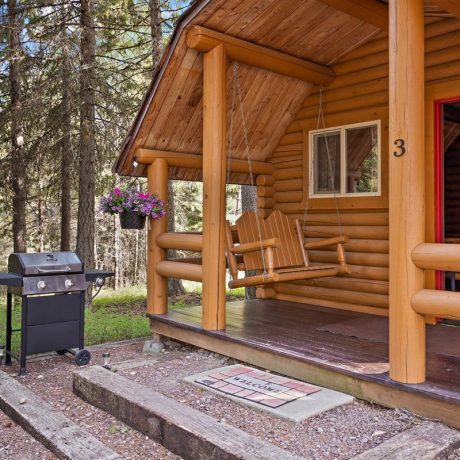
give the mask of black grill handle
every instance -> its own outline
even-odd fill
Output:
[[[57,273],[63,273],[70,272],[73,270],[68,266],[64,267],[66,268],[60,270],[52,269],[48,270],[44,269],[38,267],[37,270],[40,273],[45,273],[43,274],[50,273],[52,274]]]

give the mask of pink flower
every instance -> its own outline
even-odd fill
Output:
[[[121,190],[119,189],[121,188],[116,187],[114,190],[114,194],[118,196],[121,196],[122,194]]]
[[[140,198],[149,198],[150,196],[150,194],[148,193],[139,193],[136,195]]]

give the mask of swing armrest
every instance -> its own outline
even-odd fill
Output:
[[[311,250],[319,248],[335,245],[348,243],[349,239],[347,236],[336,236],[338,237],[334,237],[317,241],[306,243],[304,244],[304,248],[307,250]]]
[[[264,250],[268,248],[275,248],[280,246],[280,242],[278,238],[271,238],[265,240],[239,244],[234,246],[231,250],[232,253],[237,254],[242,254]]]

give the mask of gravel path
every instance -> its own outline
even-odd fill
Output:
[[[331,410],[297,424],[270,415],[182,381],[183,377],[226,365],[235,364],[234,360],[209,352],[171,342],[170,347],[156,357],[151,357],[139,368],[139,362],[126,363],[117,370],[122,375],[203,412],[265,440],[309,459],[347,459],[379,444],[389,438],[419,423],[420,419],[414,415],[405,411],[387,409],[360,401]]]
[[[419,423],[420,419],[406,411],[390,410],[363,402],[358,402],[329,411],[298,424],[292,423],[183,382],[183,377],[237,362],[228,358],[202,350],[171,342],[163,352],[154,356],[141,356],[143,341],[134,341],[93,348],[93,364],[101,364],[103,351],[110,351],[113,364],[121,375],[140,383],[256,436],[309,459],[348,459]],[[13,367],[7,371],[29,388],[65,413],[69,418],[89,431],[107,445],[127,459],[175,459],[179,458],[159,445],[100,410],[93,407],[81,400],[72,393],[72,371],[76,369],[70,357],[53,356],[28,360],[28,376],[20,378],[16,376],[17,368]],[[54,459],[54,456],[0,412],[0,426],[2,430],[2,442],[0,446],[0,458],[15,459]]]
[[[23,384],[63,412],[67,417],[83,427],[93,435],[126,459],[139,460],[170,459],[180,459],[160,445],[120,422],[113,417],[81,400],[72,393],[72,373],[76,368],[70,356],[60,357],[56,355],[45,359],[41,358],[29,359],[28,364],[28,375],[24,377],[17,377],[17,367],[1,368],[15,377]],[[14,423],[9,430],[2,430],[0,448],[6,443],[9,447],[0,452],[0,458],[21,460],[26,459],[36,460],[57,458],[47,450]],[[143,341],[131,342],[97,347],[92,350],[92,364],[102,364],[102,352],[107,351],[112,353],[114,363],[139,357],[142,351]],[[11,422],[0,410],[0,427]]]

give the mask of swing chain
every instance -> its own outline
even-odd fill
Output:
[[[230,131],[228,152],[227,183],[228,185],[230,178],[230,163],[233,152],[233,138],[234,118],[236,109],[237,97],[240,110],[241,121],[242,123],[246,158],[247,156],[248,167],[251,185],[255,186],[254,174],[253,173],[251,157],[249,145],[249,139],[245,114],[244,112],[243,103],[239,78],[239,65],[238,61],[234,61],[233,68],[233,88],[230,123]],[[264,254],[264,250],[262,233],[260,219],[258,215],[256,220],[260,246],[260,251],[263,269],[262,277],[267,277],[268,275]]]

